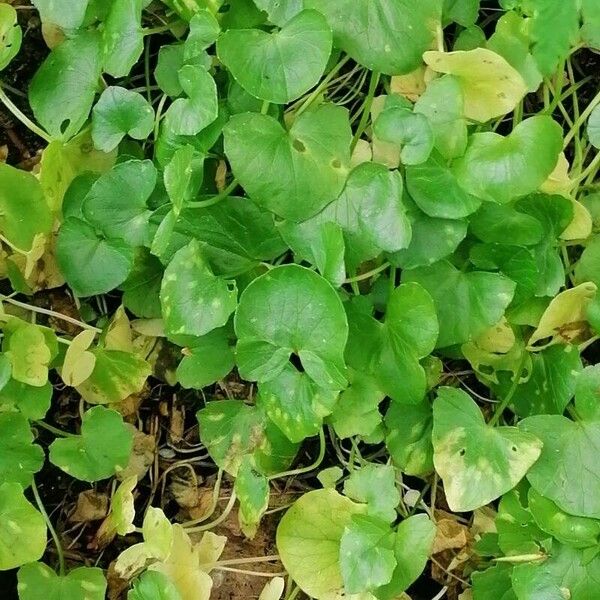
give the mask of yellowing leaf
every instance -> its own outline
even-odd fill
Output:
[[[104,342],[105,348],[109,350],[117,350],[125,352],[132,352],[133,348],[132,333],[130,321],[122,305],[117,310],[108,328]]]
[[[521,75],[501,56],[490,50],[483,48],[477,48],[473,50],[449,52],[431,51],[425,52],[423,58],[426,64],[436,72],[451,74],[458,78],[463,91],[464,97],[465,116],[476,121],[485,122],[493,118],[502,116],[513,110],[523,98],[527,92],[527,86]]]
[[[48,380],[48,366],[51,359],[51,352],[46,343],[46,337],[38,326],[31,324],[24,323],[10,334],[8,345],[9,349],[6,353],[12,364],[12,374],[14,379],[23,383],[33,386],[40,387],[46,384]]]
[[[79,386],[90,377],[94,369],[96,362],[96,356],[88,350],[95,337],[95,332],[92,330],[84,330],[73,339],[66,352],[61,372],[61,376],[64,382],[67,386],[74,387]]]
[[[594,283],[586,282],[559,294],[551,301],[541,318],[537,328],[532,335],[529,341],[529,348],[541,349],[556,343],[569,343],[579,337],[587,329],[586,313],[587,307],[596,295],[597,287]],[[536,341],[551,339],[543,344],[536,345]]]
[[[133,491],[137,484],[137,478],[133,476],[127,478],[119,485],[112,498],[110,511],[108,515],[101,525],[96,535],[97,542],[99,547],[103,547],[113,539],[116,534],[123,536],[136,530],[133,522],[135,515],[134,500]]]
[[[549,194],[560,194],[565,196],[569,196],[569,192],[573,186],[573,182],[569,177],[570,166],[568,160],[563,152],[561,152],[554,170],[549,176],[547,180],[540,186],[540,191]]]
[[[502,317],[501,321],[488,329],[479,336],[474,342],[481,350],[488,352],[504,354],[508,352],[512,348],[516,341],[514,333],[505,317]]]
[[[425,73],[426,67],[422,65],[415,70],[404,75],[392,76],[390,86],[392,92],[403,96],[412,102],[415,102],[424,92],[426,88]]]
[[[259,600],[280,600],[284,590],[285,586],[285,580],[281,577],[275,577],[265,585],[258,599]]]
[[[591,214],[585,206],[572,198],[570,198],[573,206],[573,210],[574,214],[573,219],[566,229],[561,233],[560,238],[564,240],[585,240],[591,235],[593,227],[593,222]]]

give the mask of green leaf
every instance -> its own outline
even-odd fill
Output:
[[[422,211],[431,217],[446,219],[461,219],[475,212],[481,206],[481,200],[463,190],[452,172],[441,158],[434,154],[421,164],[412,166],[407,166],[405,171],[407,188],[412,198]]]
[[[236,476],[244,455],[252,454],[261,472],[271,474],[279,472],[287,468],[295,456],[298,446],[290,442],[265,416],[263,411],[255,407],[248,406],[241,401],[231,400],[211,402],[196,414],[200,427],[202,440],[215,463],[231,475]]]
[[[121,0],[117,2],[113,2],[104,24],[104,28],[102,32],[102,43],[104,66],[104,71],[115,77],[125,77],[138,60],[142,53],[144,47],[143,32],[141,25],[141,17],[144,0]]]
[[[537,525],[529,509],[525,507],[522,499],[525,495],[518,487],[504,495],[500,501],[495,522],[497,533],[497,543],[500,550],[507,555],[534,554],[540,552],[540,543],[548,536]],[[526,486],[518,486],[522,489]]]
[[[93,185],[83,201],[83,213],[86,220],[101,231],[106,238],[124,240],[129,246],[139,246],[144,244],[148,235],[148,220],[151,214],[146,203],[155,188],[157,174],[156,169],[150,160],[131,160],[118,164],[98,179]]]
[[[31,484],[34,473],[38,472],[43,466],[45,457],[41,447],[33,443],[34,437],[26,417],[19,413],[0,413],[0,479],[5,482],[15,482],[26,488]]]
[[[38,387],[19,382],[14,379],[10,379],[6,385],[0,391],[0,404],[4,407],[14,408],[29,419],[34,420],[43,419],[50,407],[53,390],[52,386],[48,381],[43,387]]]
[[[534,192],[548,177],[556,165],[562,145],[562,132],[558,124],[549,117],[541,115],[529,118],[523,121],[506,137],[490,132],[472,134],[466,153],[454,163],[453,170],[460,184],[465,190],[482,199],[502,203],[506,203],[515,198]]]
[[[41,233],[49,233],[52,229],[52,216],[39,181],[31,174],[1,162],[0,167],[0,231],[9,241],[21,250],[26,251],[31,250],[35,236]],[[28,218],[22,218],[25,213]]]
[[[188,61],[185,60],[185,43],[175,43],[177,44],[162,45],[159,50],[157,64],[154,73],[155,80],[162,91],[170,97],[175,98],[183,93],[183,89],[179,77],[179,72],[185,64],[190,64],[208,70],[211,64],[204,59],[209,56],[205,53]]]
[[[133,266],[134,250],[121,240],[107,239],[98,236],[94,228],[82,220],[71,217],[64,222],[60,230],[57,242],[56,253],[58,263],[62,273],[75,294],[82,297],[106,293],[112,290],[126,280]]]
[[[124,306],[138,317],[148,319],[161,317],[161,308],[159,294],[164,271],[161,262],[147,250],[143,249],[136,254],[134,265],[128,277],[120,286],[124,293],[122,299]]]
[[[194,240],[177,252],[167,267],[163,279],[160,296],[166,328],[169,333],[201,336],[226,324],[231,314],[236,309],[237,289],[235,282],[225,280],[213,275],[203,256],[200,244]]]
[[[320,387],[305,373],[298,372],[294,366],[288,363],[276,377],[260,383],[258,405],[264,408],[267,415],[291,442],[302,442],[305,438],[316,435],[320,430],[323,418],[331,413],[335,404],[338,395],[337,391]]]
[[[332,46],[332,34],[327,22],[321,13],[313,10],[307,10],[299,13],[286,23],[281,30],[269,33],[256,29],[231,29],[221,35],[217,43],[218,58],[229,70],[237,82],[252,95],[260,99],[277,104],[284,104],[297,99],[318,83],[327,65]]]
[[[437,72],[453,75],[459,81],[464,97],[464,117],[480,122],[485,122],[508,113],[513,110],[526,94],[527,87],[519,72],[512,67],[503,57],[486,48],[477,48],[472,50],[451,52],[431,51],[425,52],[423,59],[430,69]]]
[[[470,218],[469,226],[474,235],[485,242],[491,243],[530,246],[539,243],[544,238],[544,229],[538,219],[533,216],[521,212],[511,205],[500,205],[490,202],[485,202],[477,212]]]
[[[92,31],[79,32],[76,36],[66,40],[53,50],[36,73],[29,87],[29,99],[31,107],[36,118],[53,138],[67,140],[77,134],[87,119],[97,91],[102,65],[99,34]]]
[[[600,593],[600,557],[596,556],[589,560],[581,550],[559,544],[553,544],[550,558],[545,561],[519,565],[515,566],[511,577],[514,590],[518,600],[537,600],[543,598],[564,598],[566,592],[571,600],[586,600],[594,597]]]
[[[287,22],[303,10],[303,0],[254,0],[254,2],[258,8],[266,12],[271,22],[280,27],[284,26]]]
[[[95,348],[92,352],[96,358],[94,369],[90,377],[76,388],[87,403],[100,404],[120,403],[130,395],[140,393],[151,371],[150,365],[140,357],[132,353],[115,349]]]
[[[444,158],[451,159],[462,155],[466,149],[468,136],[467,123],[464,117],[464,97],[459,81],[451,75],[445,75],[428,83],[425,91],[416,102],[414,106],[414,112],[422,114],[426,116],[433,130],[435,147]]]
[[[528,508],[539,527],[562,543],[578,548],[597,546],[600,535],[600,521],[571,515],[561,511],[555,503],[538,493],[534,488],[530,488],[528,495]]]
[[[428,400],[424,400],[419,404],[411,405],[395,403],[391,403],[384,420],[386,427],[386,436],[385,440],[388,451],[395,465],[405,473],[409,475],[423,475],[433,471],[433,449],[431,439],[433,421],[431,404]]]
[[[178,590],[168,577],[161,572],[149,570],[142,574],[139,578],[134,581],[133,587],[128,593],[127,600],[183,600]]]
[[[238,339],[237,350],[237,360],[239,371],[245,379],[264,382],[279,375],[293,353],[298,356],[307,375],[320,386],[333,390],[342,389],[346,384],[343,351],[348,335],[348,324],[340,298],[328,282],[312,271],[296,265],[288,265],[275,268],[253,281],[242,293],[235,318],[235,328]]]
[[[465,512],[484,506],[511,489],[520,481],[540,456],[542,442],[533,435],[513,427],[493,427],[486,425],[480,410],[467,393],[457,389],[444,387],[438,389],[438,396],[433,405],[433,440],[435,469],[443,480],[446,497],[452,511]]]
[[[433,150],[434,142],[434,134],[427,118],[423,114],[415,113],[408,109],[400,106],[393,106],[383,110],[374,122],[374,132],[377,138],[385,142],[393,144],[402,148],[400,158],[404,165],[417,165],[426,161]]]
[[[358,514],[353,516],[349,524],[345,529],[340,542],[340,566],[346,594],[355,594],[372,590],[390,582],[397,563],[394,554],[394,533],[385,521],[365,515]]]
[[[532,365],[527,380],[518,385],[512,397],[511,407],[520,416],[525,417],[538,414],[562,414],[575,393],[576,383],[583,368],[578,350],[575,346],[556,345],[532,354]],[[505,397],[512,385],[511,378],[503,374],[499,374],[500,385],[494,388],[500,397]]]
[[[32,3],[39,10],[42,22],[56,25],[64,29],[76,29],[82,25],[89,4],[89,0],[33,0]]]
[[[444,260],[433,265],[403,272],[403,281],[413,281],[418,283],[428,291],[434,301],[440,328],[437,347],[441,348],[465,342],[479,335],[500,320],[511,301],[515,290],[514,282],[498,274],[479,272],[463,273]]]
[[[217,90],[215,82],[211,75],[201,67],[190,65],[184,65],[179,72],[180,85],[188,98],[177,98],[168,109],[165,115],[165,127],[175,135],[196,135],[216,120],[218,116],[218,105]]]
[[[245,455],[242,460],[234,484],[234,489],[239,501],[239,519],[240,527],[245,536],[252,539],[255,536],[262,517],[268,508],[269,500],[269,486],[268,479],[256,470],[252,455]]]
[[[73,600],[104,600],[107,588],[107,583],[102,569],[95,567],[82,567],[72,570],[66,575],[58,575],[49,567],[42,563],[36,562],[23,565],[18,573],[18,583],[19,599],[24,600],[58,600],[62,598]]]
[[[351,134],[347,110],[336,106],[324,105],[313,111],[304,113],[295,120],[288,132],[276,120],[269,116],[250,113],[233,116],[225,128],[225,151],[231,163],[234,174],[251,198],[261,207],[271,211],[283,218],[298,222],[305,220],[313,216],[338,197],[343,188],[349,171]]]
[[[346,527],[349,526],[353,515],[364,512],[364,507],[354,503],[331,489],[323,489],[309,492],[300,497],[282,518],[277,530],[277,546],[284,567],[299,587],[307,594],[317,599],[324,598],[329,594],[340,591],[343,586],[342,575],[340,569],[340,543]]]
[[[204,51],[216,41],[220,33],[220,26],[218,21],[210,10],[206,9],[197,11],[190,21],[190,30],[184,45],[184,59],[189,60],[202,55]]]
[[[49,461],[76,479],[91,482],[98,481],[110,477],[127,466],[133,443],[133,435],[124,423],[121,415],[115,411],[99,406],[90,409],[84,414],[81,427],[81,434],[77,436],[57,439],[50,445]]]
[[[458,23],[464,27],[468,27],[474,24],[477,20],[480,7],[480,0],[444,0],[443,5],[443,12],[445,20]]]
[[[515,600],[516,598],[512,589],[511,574],[513,566],[505,563],[497,563],[484,571],[475,572],[472,574],[473,594],[479,600]]]
[[[395,470],[392,466],[386,465],[366,464],[358,470],[354,470],[344,484],[344,495],[357,502],[367,504],[367,510],[366,514],[374,518],[390,523],[396,520],[397,516],[396,508],[400,501],[400,495],[396,485],[396,477]]]
[[[435,38],[435,30],[440,24],[440,3],[434,0],[425,0],[416,5],[408,0],[398,0],[394,2],[387,0],[334,0],[324,3],[319,0],[305,0],[304,7],[320,10],[326,17],[333,31],[335,46],[343,50],[358,62],[369,69],[391,75],[397,75],[410,72],[417,68],[421,63],[422,54],[430,47]]]
[[[202,389],[226,377],[231,371],[235,364],[235,356],[229,340],[229,331],[225,328],[219,328],[195,340],[189,347],[183,350],[184,357],[177,368],[177,381],[185,388]]]
[[[116,148],[126,135],[138,140],[144,140],[150,135],[154,126],[154,111],[152,107],[142,95],[117,86],[112,86],[105,89],[93,110],[92,127],[92,137],[96,148],[105,152],[110,152]]]
[[[164,185],[173,206],[173,210],[176,215],[179,215],[182,209],[188,201],[193,200],[197,195],[203,182],[204,170],[204,155],[199,153],[190,145],[185,145],[175,151],[171,160],[165,167],[164,172]]]
[[[22,30],[18,23],[16,10],[10,4],[2,4],[0,7],[0,71],[6,67],[18,53],[21,47],[22,37]]]
[[[394,553],[397,565],[395,569],[390,583],[374,591],[377,598],[384,600],[392,600],[396,598],[418,579],[424,570],[431,553],[436,532],[436,527],[426,515],[420,514],[409,517],[401,522],[396,531],[396,538],[394,548]]]
[[[44,553],[46,546],[46,525],[43,517],[27,500],[20,485],[14,482],[5,482],[0,485],[0,571],[9,570],[39,559]]]

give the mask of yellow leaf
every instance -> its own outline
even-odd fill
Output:
[[[259,600],[280,600],[285,588],[285,580],[281,577],[275,577],[265,585],[258,599]]]
[[[431,51],[425,52],[423,56],[425,63],[432,69],[440,73],[451,74],[458,78],[464,95],[465,117],[480,122],[486,122],[493,118],[505,115],[514,109],[527,93],[527,86],[521,75],[501,56],[488,49],[482,48],[477,48],[473,50],[449,52]]]
[[[354,168],[359,165],[366,162],[370,162],[373,157],[371,146],[367,140],[359,139],[354,150],[352,154],[351,161],[351,167]]]
[[[560,238],[564,240],[585,240],[591,235],[593,227],[593,220],[591,215],[586,207],[576,200],[570,198],[571,202],[572,202],[574,214],[573,219],[566,229],[561,233]]]
[[[119,306],[109,326],[105,337],[104,344],[105,348],[111,350],[119,350],[125,352],[133,352],[133,346],[131,325],[123,306]]]
[[[15,380],[33,386],[40,387],[45,385],[48,380],[48,368],[51,358],[51,352],[46,343],[46,339],[41,329],[36,325],[25,323],[16,328],[10,335],[8,342],[9,349],[6,353],[12,364],[12,375]]]
[[[75,387],[80,385],[90,377],[94,369],[96,362],[96,356],[88,350],[96,335],[94,331],[90,330],[84,330],[73,339],[66,352],[61,373],[61,377],[66,385],[71,387]]]
[[[412,102],[415,102],[425,91],[426,87],[425,74],[427,68],[423,65],[411,72],[403,75],[392,76],[390,86],[392,93],[398,94],[405,97]]]
[[[550,194],[558,194],[568,196],[573,186],[573,182],[569,177],[570,165],[563,151],[559,156],[557,163],[554,170],[540,188],[540,191]]]
[[[587,329],[586,312],[587,307],[596,295],[597,287],[594,283],[586,282],[558,294],[550,303],[543,315],[537,328],[532,335],[529,341],[529,349],[541,349],[557,343],[569,343],[576,339]],[[535,345],[539,341],[549,339],[545,344]]]
[[[515,336],[513,330],[504,316],[499,323],[489,328],[473,341],[480,349],[489,352],[503,354],[508,353],[515,343]]]

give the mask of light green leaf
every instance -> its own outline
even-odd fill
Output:
[[[433,451],[431,436],[433,423],[432,410],[429,400],[424,400],[420,403],[412,405],[392,403],[386,413],[384,421],[386,428],[386,446],[395,465],[405,473],[409,475],[423,475],[433,471]]]
[[[102,523],[97,535],[99,539],[110,539],[116,534],[124,536],[135,531],[135,527],[133,523],[135,516],[134,497],[133,492],[137,484],[137,478],[135,475],[128,477],[122,481],[111,498],[110,512]]]
[[[71,217],[64,222],[60,230],[57,242],[56,255],[61,272],[76,295],[83,297],[106,293],[118,286],[126,279],[133,265],[134,255],[134,250],[123,241],[98,237],[94,228],[82,220]]]
[[[406,167],[405,175],[407,188],[412,198],[422,211],[431,217],[446,219],[461,219],[475,212],[481,204],[481,200],[462,189],[453,173],[446,165],[444,160],[434,154],[421,164]]]
[[[391,75],[397,75],[411,72],[420,65],[422,55],[434,42],[436,29],[440,26],[441,4],[435,0],[424,0],[416,4],[408,0],[333,0],[325,3],[320,0],[305,0],[304,6],[321,11],[326,17],[334,33],[334,45],[346,52],[358,62],[369,69]]]
[[[66,40],[53,50],[36,73],[29,87],[29,101],[35,117],[53,138],[68,140],[78,133],[87,119],[97,91],[102,65],[99,34],[94,31],[79,32],[76,36]]]
[[[59,600],[63,599],[76,600],[104,600],[107,588],[107,583],[102,569],[95,567],[82,567],[75,569],[64,575],[58,575],[48,566],[39,562],[23,565],[18,573],[18,588],[20,600]]]
[[[400,501],[400,495],[395,483],[396,479],[395,469],[391,466],[387,465],[366,464],[358,470],[354,470],[344,484],[344,495],[357,502],[367,504],[367,515],[391,523],[397,519],[396,508]]]
[[[143,38],[143,31],[141,25],[141,17],[144,0],[119,0],[119,2],[113,2],[104,24],[102,35],[102,42],[104,66],[104,71],[115,77],[125,77],[138,60],[142,53],[144,45]]]
[[[284,567],[293,579],[305,593],[317,599],[326,598],[328,594],[341,591],[343,584],[340,568],[340,544],[345,528],[350,524],[353,514],[364,513],[364,507],[354,503],[331,489],[324,489],[309,492],[300,497],[282,518],[277,530],[277,546]]]
[[[26,251],[31,250],[35,236],[41,233],[49,233],[52,229],[52,218],[51,213],[38,180],[31,174],[0,162],[0,232],[13,244],[21,250]]]
[[[424,92],[416,102],[414,106],[414,112],[422,114],[426,116],[433,130],[435,147],[444,158],[451,159],[463,155],[467,145],[467,123],[464,117],[464,97],[459,81],[451,75],[446,75],[428,83]]]
[[[463,273],[444,260],[428,267],[418,268],[403,272],[403,280],[417,282],[427,290],[433,299],[437,313],[440,329],[437,346],[441,348],[465,342],[483,333],[486,329],[499,321],[513,297],[515,285],[512,281],[498,274],[479,272]]]
[[[19,413],[0,413],[0,479],[4,482],[19,483],[23,488],[27,488],[31,483],[34,473],[38,472],[43,466],[45,457],[42,448],[33,442],[34,438],[26,417]]]
[[[237,360],[239,371],[245,379],[264,382],[279,375],[293,353],[299,357],[307,375],[318,385],[333,390],[341,390],[346,384],[343,351],[348,335],[348,324],[340,298],[328,282],[312,271],[296,265],[286,265],[274,269],[254,280],[242,293],[235,318],[235,328],[238,339],[237,350]]]
[[[238,516],[240,527],[245,536],[252,539],[255,535],[263,515],[268,508],[269,500],[269,484],[267,478],[256,470],[253,457],[250,455],[245,455],[242,459],[234,484],[234,489],[239,501],[239,509]]]
[[[2,4],[0,7],[0,71],[6,67],[18,53],[20,49],[22,40],[22,30],[18,23],[16,10],[10,4]]]
[[[592,111],[588,119],[587,126],[587,137],[590,142],[596,149],[600,149],[600,106],[596,106]]]
[[[229,340],[229,331],[225,328],[219,328],[195,340],[188,348],[184,348],[182,352],[184,357],[177,368],[177,381],[185,388],[202,389],[226,377],[231,371],[235,364],[235,355]]]
[[[42,387],[32,386],[10,379],[6,385],[0,391],[0,405],[17,410],[29,419],[34,420],[43,419],[50,407],[53,390],[52,385],[48,382]]]
[[[423,60],[433,71],[453,75],[459,81],[464,97],[464,114],[467,118],[480,122],[486,122],[493,118],[508,114],[522,100],[528,89],[519,72],[512,67],[503,57],[488,49],[477,48],[472,50],[451,52],[429,51],[424,53]]]
[[[513,427],[493,427],[486,425],[480,410],[468,394],[459,389],[444,387],[438,389],[438,396],[433,406],[433,442],[435,467],[443,481],[447,501],[452,511],[464,512],[476,509],[489,503],[514,487],[524,476],[540,456],[542,442],[532,434]]]
[[[504,137],[496,133],[489,132],[472,134],[466,153],[453,164],[453,170],[460,184],[465,190],[482,199],[505,204],[512,199],[534,192],[551,174],[557,162],[562,146],[562,132],[560,126],[548,116],[539,115],[527,119],[518,124],[508,136]]]
[[[286,23],[281,30],[269,33],[256,29],[231,29],[221,35],[217,43],[218,58],[229,70],[237,82],[252,95],[260,99],[277,104],[284,104],[298,98],[318,83],[327,65],[332,46],[332,34],[327,22],[321,13],[313,10],[307,10],[299,13]]]
[[[151,214],[146,203],[155,187],[157,174],[156,169],[150,160],[131,160],[118,164],[98,179],[93,185],[83,201],[83,213],[86,220],[100,230],[106,238],[123,240],[130,246],[142,246],[148,237],[148,220]]]
[[[41,327],[28,323],[16,320],[16,325],[5,330],[5,337],[3,347],[12,364],[12,375],[15,380],[25,384],[37,387],[43,387],[48,382],[48,368],[52,358],[52,352],[47,343],[47,339]]]
[[[427,117],[422,114],[413,112],[406,108],[399,106],[393,106],[383,110],[374,122],[374,132],[377,138],[384,142],[393,144],[401,148],[400,158],[402,163],[406,165],[419,165],[427,160],[434,146],[434,134]]]
[[[184,58],[186,61],[202,55],[206,49],[216,41],[220,33],[220,27],[219,23],[211,11],[207,9],[197,11],[190,21],[190,30],[184,45]]]
[[[46,525],[43,517],[24,496],[21,486],[14,482],[5,482],[0,485],[0,570],[6,571],[37,560],[42,557],[46,547]]]
[[[258,8],[266,12],[271,22],[276,25],[282,27],[293,17],[303,10],[303,0],[254,0],[254,2]]]
[[[138,140],[146,139],[152,131],[154,126],[154,111],[152,107],[142,95],[117,86],[112,86],[105,89],[93,110],[92,125],[92,137],[96,148],[105,152],[110,152],[116,148],[126,135]]]
[[[96,406],[87,411],[84,415],[81,428],[81,435],[72,437],[56,439],[50,446],[50,461],[64,471],[76,479],[92,482],[108,478],[127,466],[133,443],[133,435],[123,422],[122,416],[117,412],[100,406]]]
[[[164,172],[164,184],[172,204],[174,213],[178,216],[182,209],[188,201],[193,200],[197,195],[203,182],[204,170],[204,162],[205,158],[203,154],[199,153],[190,145],[185,145],[175,151],[171,160],[165,167]]]
[[[78,386],[77,390],[88,403],[97,404],[107,404],[121,402],[129,396],[140,392],[151,372],[150,365],[138,355],[125,351],[102,348],[95,348],[92,352],[96,358],[94,369],[89,378]]]
[[[347,111],[339,106],[323,105],[313,111],[307,111],[295,120],[288,132],[276,120],[269,116],[252,113],[234,115],[225,128],[225,151],[231,163],[234,174],[251,198],[260,206],[273,212],[283,218],[298,222],[305,220],[313,216],[338,197],[343,188],[349,171],[351,132]]]
[[[196,415],[200,425],[201,439],[215,463],[229,473],[236,476],[244,455],[254,454],[255,463],[263,473],[270,474],[279,472],[287,468],[295,456],[298,446],[290,442],[265,416],[262,410],[246,405],[242,401],[229,400],[212,402],[202,409]]]
[[[345,529],[340,542],[340,566],[346,594],[356,594],[372,590],[390,582],[397,563],[394,554],[394,533],[387,522],[365,515],[358,514],[353,516],[350,522]]]
[[[191,65],[184,65],[179,72],[179,79],[181,86],[188,98],[177,98],[170,106],[165,115],[165,127],[175,135],[188,135],[193,136],[199,133],[218,118],[218,106],[217,89],[214,79],[204,68]]]
[[[443,11],[444,19],[449,21],[458,23],[464,27],[472,26],[477,20],[480,7],[480,0],[444,0],[443,5]]]
[[[183,600],[178,590],[168,577],[162,573],[157,571],[147,571],[134,581],[133,587],[128,593],[127,600]]]
[[[320,387],[305,373],[299,372],[293,365],[288,363],[276,377],[260,383],[258,405],[264,409],[267,415],[291,442],[301,442],[307,437],[316,435],[320,430],[323,418],[331,413],[335,404],[338,395],[337,391]]]
[[[237,303],[237,288],[234,281],[227,281],[214,275],[204,259],[199,242],[194,240],[177,252],[167,267],[163,279],[160,296],[166,328],[169,333],[201,336],[226,324]]]
[[[42,21],[46,23],[53,24],[65,29],[76,29],[82,25],[89,4],[89,0],[33,0],[32,4],[39,10]]]
[[[394,571],[391,582],[387,585],[375,590],[376,597],[382,600],[392,600],[399,597],[409,586],[417,580],[424,570],[431,553],[436,532],[436,527],[425,514],[417,514],[402,521],[397,528],[394,549],[394,553],[397,565]]]

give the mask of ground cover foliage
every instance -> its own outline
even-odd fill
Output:
[[[21,600],[56,599],[201,600],[228,598],[351,600],[444,598],[467,600],[587,600],[600,596],[600,296],[600,99],[599,88],[600,4],[595,0],[376,0],[32,0],[32,4],[0,3],[0,101],[12,121],[9,139],[18,150],[25,127],[32,152],[0,162],[1,311],[0,396],[0,569]],[[28,38],[39,25],[47,46],[26,91],[9,83],[26,61]]]

